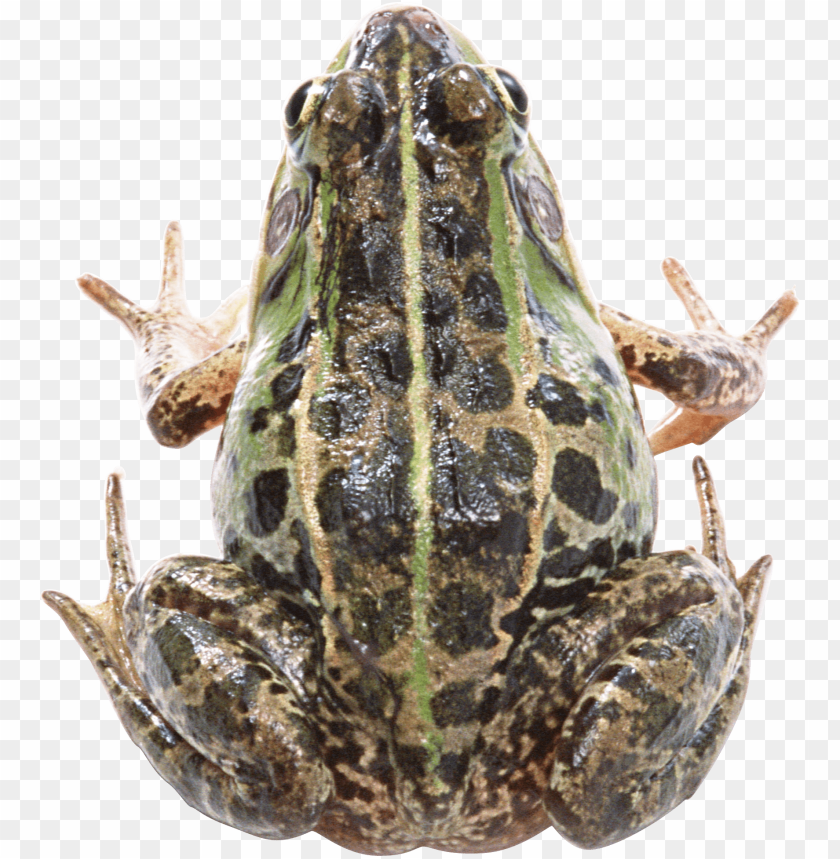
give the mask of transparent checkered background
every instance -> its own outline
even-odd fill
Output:
[[[203,818],[161,781],[123,732],[89,663],[38,593],[53,587],[92,603],[106,593],[102,493],[108,470],[124,467],[131,534],[140,570],[170,553],[214,553],[208,482],[218,431],[182,451],[160,450],[139,418],[129,337],[76,289],[75,276],[90,270],[142,302],[155,296],[161,235],[168,220],[180,218],[186,239],[188,296],[202,316],[247,278],[266,192],[281,150],[281,109],[299,82],[320,72],[371,4],[357,2],[4,2],[0,3],[2,275],[0,347],[2,358],[2,779],[0,838],[4,856],[338,857],[339,848],[314,835],[281,844],[260,841]],[[768,393],[760,404],[704,447],[724,504],[731,555],[740,571],[766,551],[777,559],[754,652],[749,699],[723,754],[694,798],[642,833],[603,852],[610,857],[838,856],[838,583],[830,578],[828,560],[840,556],[836,519],[838,491],[838,300],[829,298],[829,259],[838,257],[837,105],[840,38],[836,4],[813,2],[447,2],[429,4],[477,42],[488,60],[519,75],[534,101],[532,128],[555,171],[589,279],[602,300],[675,331],[686,327],[685,314],[658,274],[663,256],[682,258],[718,314],[733,333],[747,328],[784,289],[795,287],[804,302],[770,349]],[[660,456],[661,517],[656,549],[676,548],[701,540],[690,470],[694,447]],[[551,830],[508,852],[510,857],[579,856]],[[643,396],[649,420],[664,413],[662,398]]]

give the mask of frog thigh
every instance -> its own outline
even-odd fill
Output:
[[[182,448],[198,435],[222,423],[239,376],[246,341],[227,342],[237,326],[247,298],[247,288],[243,287],[227,299],[209,318],[195,319],[186,305],[183,276],[183,242],[179,223],[173,222],[168,225],[164,241],[162,279],[157,301],[151,310],[142,309],[105,282],[88,273],[77,279],[82,291],[125,326],[135,340],[138,390],[144,415],[152,434],[161,445]]]
[[[189,805],[217,820],[263,838],[291,838],[314,828],[333,789],[332,777],[323,762],[309,721],[299,702],[301,687],[307,683],[306,645],[283,648],[282,636],[305,625],[305,613],[293,607],[288,612],[275,599],[269,602],[251,577],[235,565],[206,558],[174,557],[160,563],[136,586],[119,476],[111,475],[106,493],[107,555],[111,577],[107,599],[98,606],[83,606],[61,593],[45,592],[44,599],[58,612],[95,667],[129,736],[165,780],[172,785]],[[252,623],[259,632],[247,642],[243,628]],[[259,625],[257,620],[273,610],[272,622]],[[297,666],[282,654],[294,652]],[[286,676],[288,670],[296,671],[296,678]]]
[[[580,642],[611,656],[590,675],[563,724],[543,802],[554,827],[577,846],[592,849],[612,844],[653,823],[695,792],[717,757],[739,714],[746,691],[750,652],[761,591],[771,560],[762,557],[738,583],[703,557],[689,551],[665,553],[626,563],[602,580],[595,594],[565,624],[563,639]],[[613,605],[620,599],[620,617],[608,627],[606,601]],[[583,658],[577,679],[595,664]],[[621,636],[635,624],[643,628],[620,642]],[[652,625],[644,627],[651,608],[656,616]]]
[[[739,337],[730,336],[716,319],[684,269],[676,260],[666,259],[662,266],[665,277],[684,305],[697,331],[677,334],[646,324],[606,305],[600,305],[600,318],[609,331],[632,382],[659,391],[674,403],[674,408],[649,435],[652,451],[656,454],[690,443],[701,444],[709,440],[731,421],[748,411],[761,398],[766,382],[766,351],[769,343],[798,305],[793,291],[786,292],[749,331]]]
[[[200,557],[176,556],[159,563],[129,594],[124,609],[126,640],[140,679],[161,716],[200,756],[230,777],[206,786],[191,772],[176,771],[174,785],[189,803],[198,793],[202,811],[240,829],[268,838],[290,838],[314,828],[332,791],[332,777],[323,762],[315,733],[301,702],[301,678],[284,669],[300,667],[284,664],[283,651],[295,649],[283,637],[303,624],[273,599],[269,599],[251,577],[233,564]]]

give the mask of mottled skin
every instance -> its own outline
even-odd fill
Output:
[[[163,560],[134,584],[118,478],[111,477],[107,496],[112,587],[104,604],[88,610],[57,593],[47,595],[95,664],[132,739],[189,804],[225,823],[266,838],[289,838],[312,829],[353,850],[384,855],[423,846],[472,853],[520,843],[551,824],[579,846],[598,847],[624,838],[660,817],[694,791],[721,749],[743,702],[757,609],[769,557],[736,582],[710,478],[701,459],[694,464],[704,523],[704,550],[650,554],[657,510],[653,452],[707,438],[754,403],[763,389],[763,349],[796,304],[788,294],[742,339],[726,336],[675,260],[664,267],[699,331],[685,336],[657,330],[594,302],[572,246],[554,180],[528,133],[528,97],[511,75],[484,65],[466,39],[424,8],[390,7],[367,18],[324,76],[299,88],[286,107],[288,147],[271,189],[250,288],[246,340],[229,344],[246,292],[204,323],[189,316],[183,298],[180,229],[171,224],[165,241],[162,295],[153,311],[144,311],[89,274],[79,285],[130,328],[139,346],[138,380],[147,420],[160,442],[178,447],[225,419],[213,480],[214,516],[225,561],[183,556]],[[647,441],[630,380],[664,391],[676,412]]]

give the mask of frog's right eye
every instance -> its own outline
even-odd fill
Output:
[[[295,126],[300,118],[309,95],[315,82],[314,79],[300,85],[288,101],[285,110],[285,120],[288,127],[291,128]]]
[[[528,96],[521,84],[512,74],[503,69],[495,68],[496,75],[505,88],[515,108],[522,114],[527,113],[529,102]]]

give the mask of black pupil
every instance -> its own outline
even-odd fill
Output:
[[[519,113],[525,113],[528,105],[528,97],[520,83],[509,73],[501,69],[497,69],[496,71],[499,78],[507,90],[509,95]]]
[[[286,122],[289,127],[293,127],[299,119],[307,98],[310,89],[312,85],[312,80],[301,85],[292,95],[287,104],[285,110],[285,116]]]

